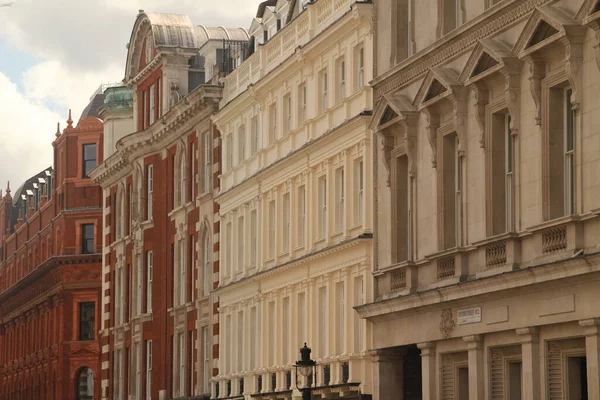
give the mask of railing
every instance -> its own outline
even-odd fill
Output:
[[[403,289],[406,288],[407,283],[406,278],[406,269],[404,268],[402,269],[397,271],[393,271],[391,274],[391,281],[390,290],[393,291],[398,291]]]
[[[455,274],[455,256],[454,255],[441,258],[437,261],[437,276],[438,280],[447,279],[453,277]]]
[[[276,373],[272,373],[271,376],[271,391],[276,391],[277,385],[277,377]]]
[[[257,391],[258,393],[262,392],[262,376],[258,375],[256,383],[257,383]]]
[[[497,243],[491,244],[486,247],[486,268],[495,268],[506,264],[507,256],[506,241]]]
[[[341,379],[341,383],[348,383],[349,379],[349,363],[347,362],[345,362],[341,364],[341,374],[342,378]]]
[[[294,54],[297,48],[306,44],[319,33],[325,30],[336,20],[349,11],[351,6],[357,0],[317,0],[313,6],[309,5],[306,10],[274,36],[264,45],[258,47],[257,51],[248,58],[225,78],[224,83],[223,101],[225,105],[244,91],[249,85],[253,84],[269,73],[289,57]]]
[[[558,252],[567,248],[567,236],[566,225],[561,226],[553,227],[543,231],[542,236],[542,254],[548,254]]]
[[[323,368],[323,386],[326,386],[330,384],[331,376],[331,369],[330,365],[325,365]]]

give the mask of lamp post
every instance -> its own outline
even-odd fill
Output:
[[[300,350],[301,359],[297,361],[294,366],[296,370],[296,387],[298,387],[298,372],[305,378],[312,374],[313,376],[313,382],[315,381],[314,376],[315,372],[316,362],[310,358],[311,350],[306,344]],[[300,390],[302,394],[302,400],[311,400],[312,396],[311,384],[307,382],[307,385]]]

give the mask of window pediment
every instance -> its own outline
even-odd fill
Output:
[[[444,98],[453,94],[457,88],[464,86],[459,82],[459,78],[454,70],[446,68],[439,68],[437,69],[431,69],[424,80],[419,90],[415,100],[418,109],[422,109]]]
[[[512,61],[517,59],[508,47],[499,41],[492,39],[483,39],[476,45],[467,62],[464,69],[461,74],[459,80],[467,85],[471,84],[490,75],[491,74],[500,70]]]
[[[472,73],[470,77],[472,78],[500,64],[499,62],[488,54],[489,53],[484,52],[481,56]]]

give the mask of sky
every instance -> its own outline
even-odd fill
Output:
[[[261,0],[0,0],[0,5],[11,2],[11,7],[0,7],[0,189],[5,189],[8,180],[13,190],[29,177],[52,165],[53,152],[52,143],[59,121],[62,130],[66,124],[68,110],[72,109],[73,121],[77,120],[93,94],[102,83],[120,82],[124,77],[126,49],[138,11],[175,13],[189,15],[195,25],[238,27],[248,28]]]

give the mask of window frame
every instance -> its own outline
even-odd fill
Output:
[[[97,166],[98,152],[97,154],[98,148],[97,143],[86,143],[82,144],[82,178],[85,179],[89,178],[89,173]],[[93,158],[88,159],[86,149],[91,148],[89,147],[93,147]],[[88,166],[88,163],[93,163],[93,166]]]
[[[92,341],[96,340],[96,303],[93,301],[87,301],[83,302],[78,302],[78,341]],[[84,307],[91,305],[91,321],[84,321],[84,315],[85,311],[90,311],[90,310],[84,310]],[[92,327],[91,331],[86,335],[84,335],[84,322],[91,323]],[[89,335],[91,332],[91,337]]]
[[[82,249],[81,247],[82,254],[95,254],[95,224],[91,223],[80,224],[81,234],[81,243]],[[91,238],[87,236],[91,232]],[[89,245],[91,240],[91,252]],[[89,228],[92,231],[88,231]]]

